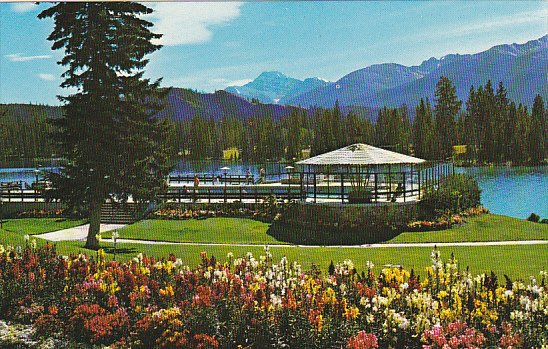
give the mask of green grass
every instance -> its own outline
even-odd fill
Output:
[[[152,220],[139,222],[120,231],[121,238],[138,238],[150,240],[158,240],[258,244],[251,247],[221,246],[158,245],[146,244],[118,244],[118,258],[124,260],[130,259],[140,252],[157,257],[166,257],[171,253],[182,259],[187,265],[194,266],[200,261],[200,252],[204,251],[224,261],[228,252],[232,252],[236,256],[242,256],[249,251],[258,256],[264,253],[263,244],[270,244],[274,258],[278,260],[284,255],[308,268],[314,263],[325,271],[331,260],[335,262],[347,259],[353,260],[359,272],[364,270],[366,261],[370,260],[379,267],[385,264],[400,264],[407,268],[413,268],[420,273],[424,273],[424,268],[430,265],[429,259],[431,248],[425,247],[384,248],[368,249],[326,247],[316,248],[275,246],[281,243],[266,234],[268,224],[246,219],[216,218],[206,220],[168,221]],[[548,249],[546,245],[441,247],[442,257],[446,260],[453,252],[463,268],[470,266],[472,274],[495,271],[501,280],[504,273],[513,278],[527,279],[531,275],[538,276],[539,270],[548,269]],[[467,225],[447,230],[423,233],[404,233],[389,242],[436,242],[547,239],[547,226],[509,217],[494,215],[485,215],[469,219]],[[52,220],[9,220],[0,231],[0,244],[24,245],[23,235],[61,229],[81,223],[81,221],[56,222]],[[92,255],[96,252],[83,249],[84,242],[68,241],[56,244],[59,253],[67,255],[71,253],[85,252]],[[101,244],[111,253],[112,242],[106,240]]]
[[[181,221],[171,220],[145,220],[125,227],[119,230],[120,238],[160,241],[183,242],[224,243],[274,244],[279,244],[283,243],[266,234],[269,224],[250,219],[236,218],[211,218],[204,220],[185,220]],[[101,235],[105,238],[109,238],[111,234],[105,233]]]
[[[366,261],[370,260],[376,265],[375,269],[378,274],[384,264],[399,264],[408,269],[412,268],[418,273],[424,276],[426,267],[430,265],[430,254],[432,249],[427,247],[385,248],[365,249],[361,248],[327,247],[316,248],[296,247],[288,247],[272,245],[270,249],[276,262],[285,255],[290,261],[298,261],[306,271],[313,263],[320,267],[322,271],[326,271],[330,261],[338,262],[351,258],[359,272],[366,270]],[[532,276],[538,277],[540,270],[548,270],[548,248],[544,245],[524,245],[516,246],[439,247],[443,260],[447,260],[453,252],[463,270],[468,265],[472,274],[489,273],[492,269],[502,281],[504,273],[512,279],[520,279],[525,280]],[[141,252],[150,256],[161,257],[167,257],[171,253],[183,260],[184,264],[192,267],[200,263],[200,252],[207,252],[208,256],[214,256],[221,261],[225,261],[228,253],[232,252],[235,257],[244,256],[248,252],[253,253],[256,258],[264,253],[264,247],[206,246],[171,245],[119,244],[117,248],[122,248],[117,255],[118,260],[127,260],[131,259]],[[57,244],[58,252],[64,254],[83,252],[94,254],[96,252],[83,249],[84,242],[71,241]],[[112,252],[112,242],[101,242],[108,252]]]
[[[531,240],[548,240],[548,224],[543,224],[535,223],[520,219],[501,215],[486,214],[466,219],[467,223],[462,226],[456,226],[446,230],[426,232],[405,232],[385,243],[410,243],[433,242],[463,242],[496,241]]]
[[[268,234],[269,224],[248,219],[238,218],[210,218],[205,220],[145,220],[119,230],[121,238],[144,240],[179,242],[222,243],[271,244],[284,244],[284,242],[276,239]],[[468,218],[466,224],[445,230],[426,232],[405,232],[385,243],[393,243],[450,242],[502,241],[515,240],[548,240],[548,225],[529,222],[524,220],[500,215],[489,215]],[[109,238],[111,234],[105,233],[103,238]]]
[[[0,243],[6,245],[10,245],[14,246],[19,245],[24,245],[24,235],[33,235],[70,228],[76,226],[86,223],[86,220],[61,219],[55,218],[22,218],[20,219],[8,219],[3,221],[2,227],[0,230]]]
[[[4,220],[3,226],[3,230],[13,232],[24,232],[25,234],[32,235],[55,231],[65,229],[84,224],[86,220],[78,220],[59,218],[22,218],[20,219],[10,219]]]

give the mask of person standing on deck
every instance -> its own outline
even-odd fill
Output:
[[[196,176],[195,174],[194,179],[194,186],[193,197],[193,201],[196,202],[197,200],[198,186],[199,188],[200,181],[197,174]]]
[[[261,168],[260,171],[259,175],[259,179],[257,183],[264,183],[266,178],[266,173],[264,168]]]
[[[251,182],[251,173],[249,169],[249,167],[246,171],[245,177],[246,179],[246,185],[249,185]]]

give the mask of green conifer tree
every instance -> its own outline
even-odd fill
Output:
[[[65,54],[59,63],[67,68],[61,87],[72,88],[75,92],[60,98],[63,103],[63,116],[54,122],[60,132],[55,138],[59,143],[59,149],[68,162],[60,174],[50,174],[56,190],[50,192],[52,197],[61,199],[73,206],[84,206],[90,210],[90,225],[86,244],[86,248],[97,248],[101,208],[106,199],[113,196],[122,199],[132,196],[135,201],[152,199],[155,193],[162,189],[164,176],[168,174],[169,169],[167,165],[170,153],[163,143],[167,126],[152,116],[161,107],[153,101],[159,100],[158,87],[159,81],[153,82],[142,77],[148,61],[145,56],[159,49],[152,41],[161,37],[151,32],[152,23],[141,18],[153,11],[142,4],[127,2],[67,2],[56,4],[40,13],[39,18],[52,18],[55,26],[47,40],[53,41],[53,50],[64,49]]]
[[[436,103],[434,108],[436,136],[437,140],[437,159],[446,159],[452,155],[452,147],[455,143],[455,135],[456,117],[461,107],[462,102],[457,98],[456,89],[452,82],[447,77],[442,76],[436,85],[435,96],[435,101]]]

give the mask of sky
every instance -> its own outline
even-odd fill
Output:
[[[213,92],[231,85],[241,85],[252,80],[264,71],[278,71],[295,78],[317,77],[330,81],[335,81],[355,70],[377,63],[397,63],[405,65],[417,65],[431,57],[439,57],[452,53],[466,54],[479,52],[499,44],[522,43],[542,37],[548,33],[548,1],[397,1],[305,2],[293,1],[289,2],[260,2],[144,3],[156,11],[146,18],[154,23],[153,31],[164,34],[160,42],[165,47],[149,56],[150,62],[146,69],[146,77],[163,78],[162,86],[184,87],[206,92]],[[56,64],[63,55],[63,51],[53,51],[47,37],[54,27],[51,19],[37,20],[37,13],[51,5],[44,3],[0,3],[0,103],[36,103],[59,105],[56,96],[70,92],[59,88],[64,68]]]

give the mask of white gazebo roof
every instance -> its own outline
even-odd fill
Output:
[[[319,155],[297,162],[298,165],[315,165],[319,166],[326,165],[377,165],[400,164],[417,164],[425,162],[426,160],[375,147],[370,145],[358,143],[347,146],[343,148]]]

